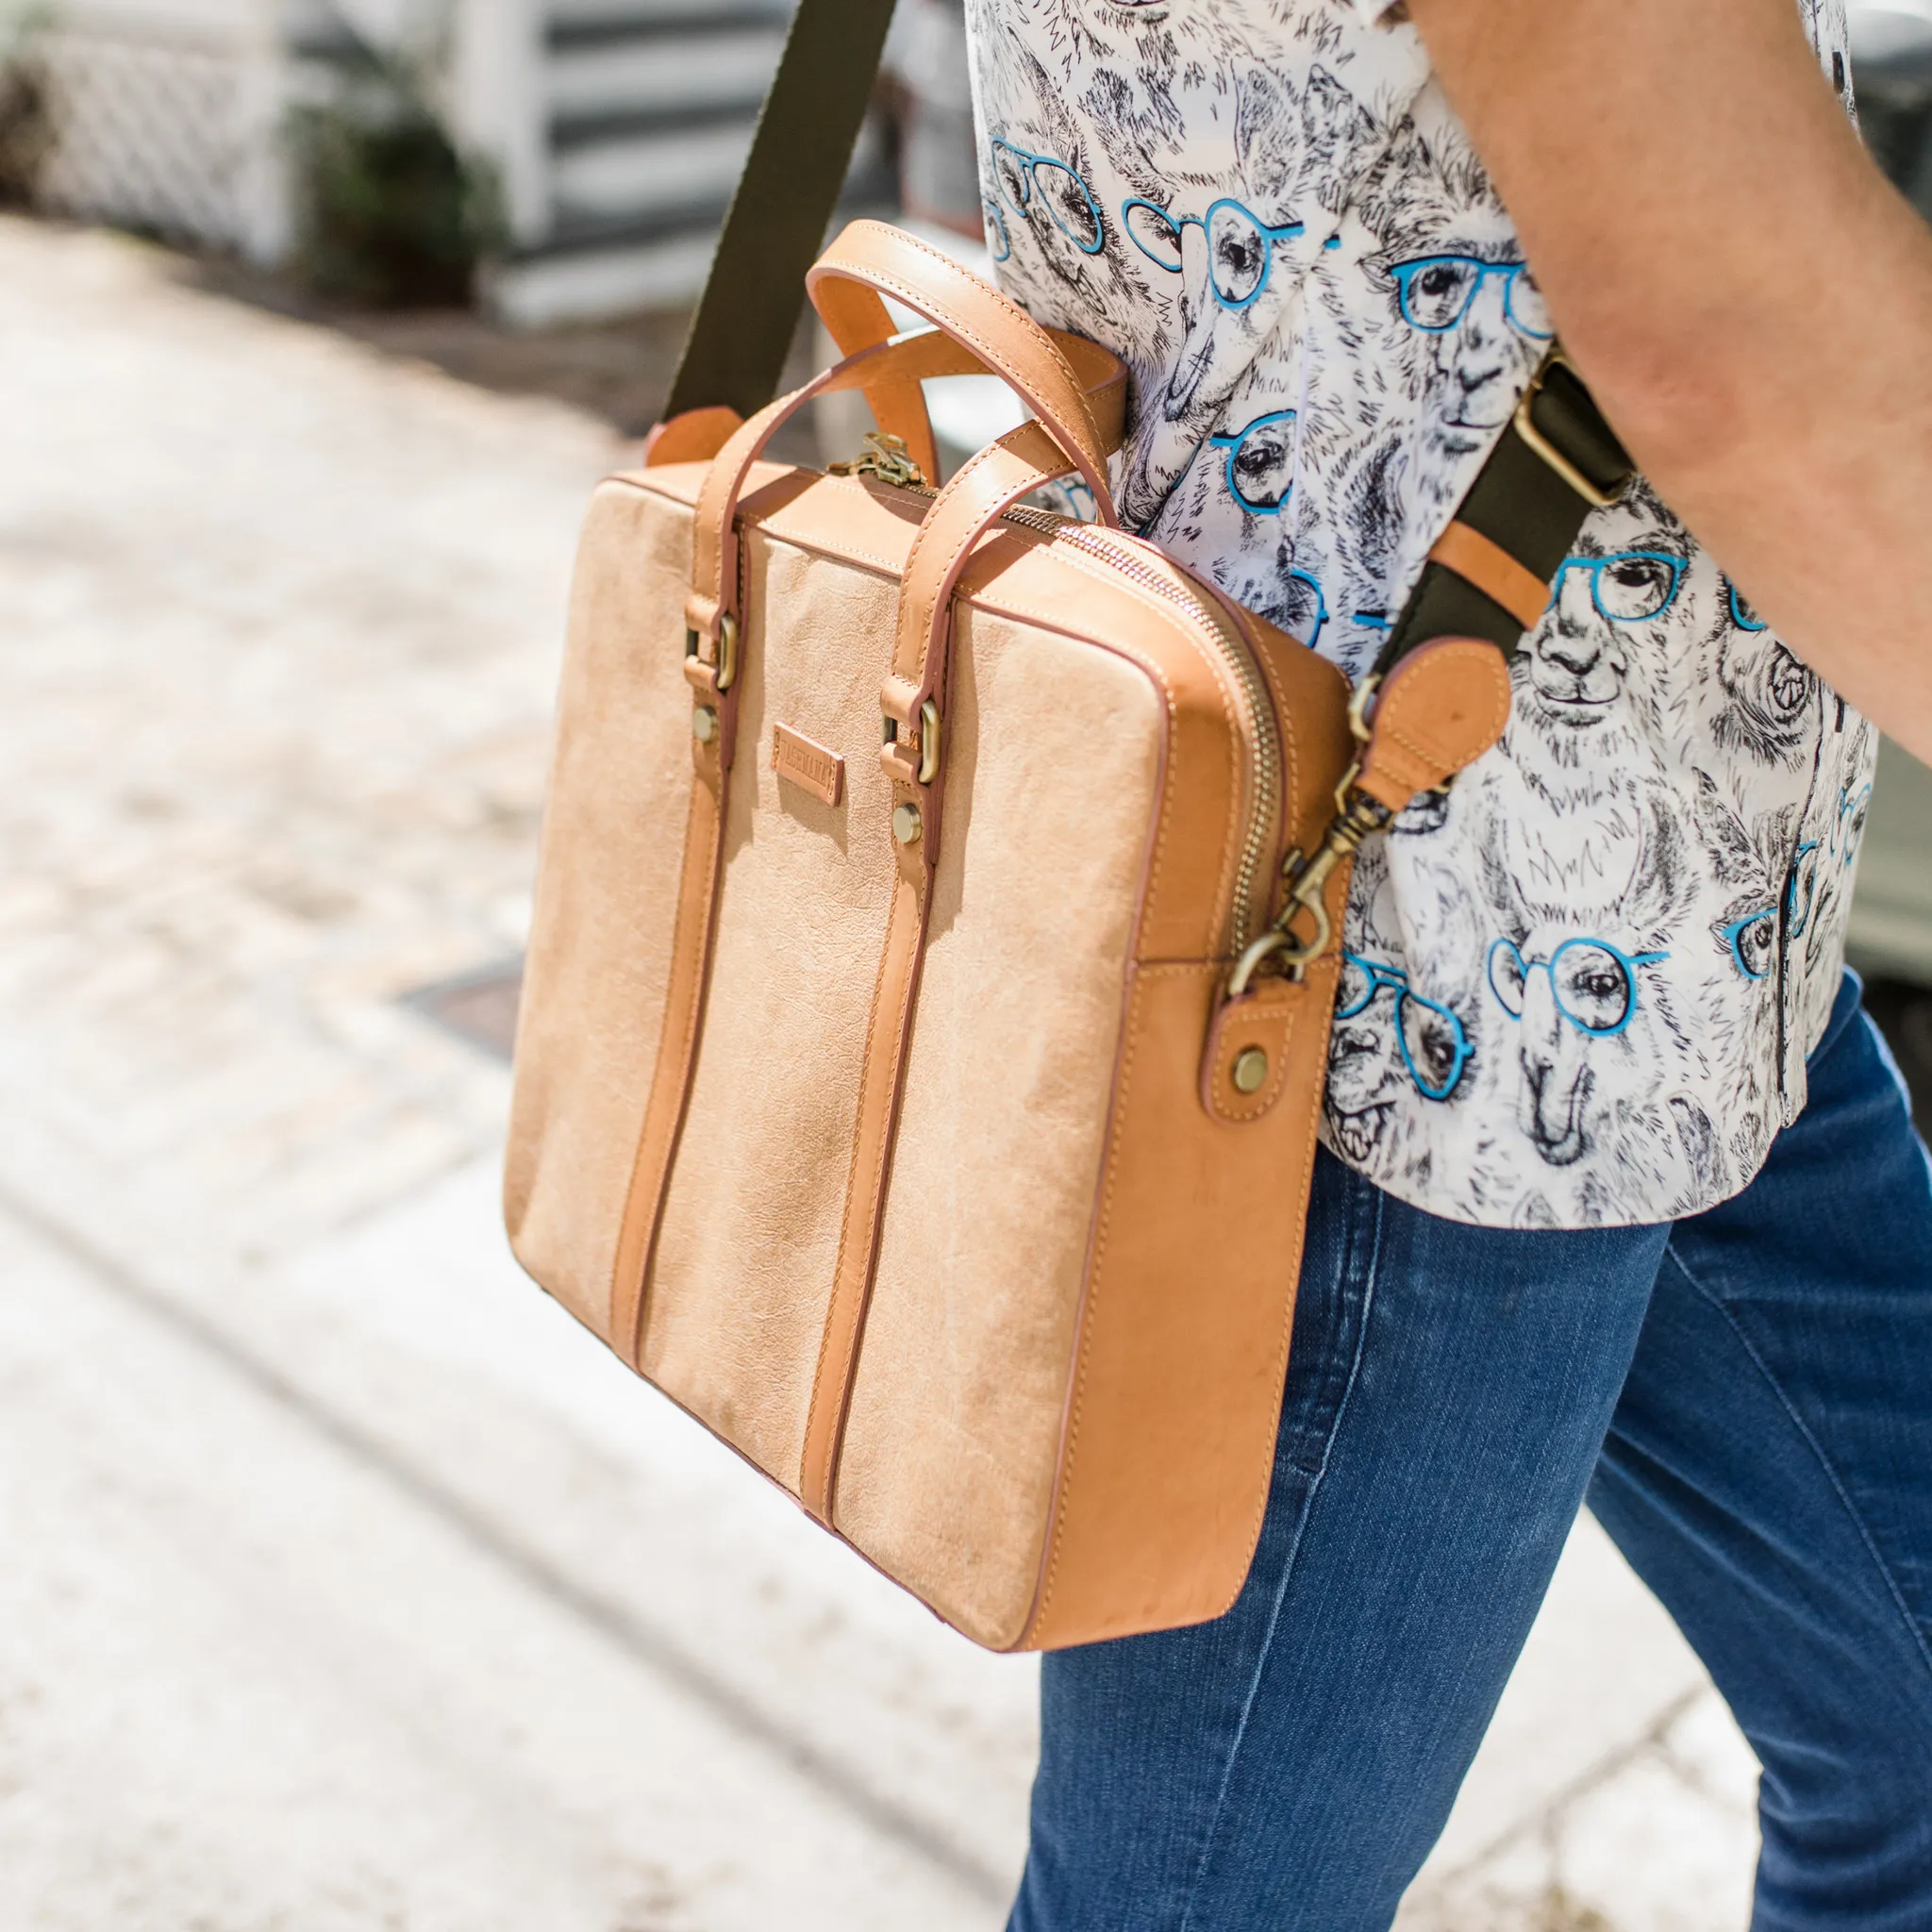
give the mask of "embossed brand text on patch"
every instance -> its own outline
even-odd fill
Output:
[[[779,777],[800,787],[831,807],[841,803],[844,769],[842,757],[820,745],[782,723],[774,724],[772,762]]]

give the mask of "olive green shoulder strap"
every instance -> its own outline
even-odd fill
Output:
[[[665,408],[666,417],[704,406],[727,405],[748,417],[775,394],[803,301],[803,282],[828,228],[873,91],[894,0],[799,0]],[[1618,495],[1631,474],[1632,463],[1560,351],[1553,348],[1421,574],[1374,668],[1384,674],[1419,643],[1445,634],[1483,636],[1512,654],[1537,620],[1549,584],[1591,508]]]
[[[666,418],[698,407],[727,405],[747,418],[775,394],[802,306],[805,275],[822,248],[874,84],[894,0],[799,0],[783,54],[760,114],[749,156],[734,194],[664,411]]]
[[[1552,349],[1429,558],[1374,668],[1384,675],[1409,651],[1438,636],[1476,636],[1490,641],[1512,657],[1543,613],[1552,581],[1591,509],[1616,500],[1633,475],[1633,463],[1560,349]]]

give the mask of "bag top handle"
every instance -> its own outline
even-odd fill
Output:
[[[843,356],[850,358],[890,340],[895,331],[882,296],[889,296],[931,322],[1012,387],[1067,454],[1092,492],[1101,522],[1117,525],[1106,457],[1120,444],[1124,424],[1126,371],[1112,353],[1061,334],[1058,341],[1015,302],[945,254],[886,224],[862,219],[847,225],[808,274],[806,287]],[[881,428],[902,437],[929,477],[938,478],[922,392],[917,382],[866,387]]]

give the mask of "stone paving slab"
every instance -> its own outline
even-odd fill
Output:
[[[0,220],[0,1367],[23,1399],[0,1409],[0,1922],[11,1926],[529,1925],[576,1931],[791,1923],[993,1928],[1020,1856],[1034,1737],[1030,1663],[978,1654],[847,1557],[623,1372],[513,1271],[493,1219],[504,1073],[404,1003],[416,989],[499,963],[521,945],[564,585],[584,496],[624,449],[604,426],[558,406],[484,393],[354,341],[197,292],[141,243]],[[1692,1659],[1596,1531],[1581,1526],[1442,1846],[1404,1913],[1405,1932],[1723,1932],[1746,1921],[1754,1768]]]

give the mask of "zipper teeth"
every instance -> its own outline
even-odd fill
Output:
[[[1138,556],[1139,540],[1044,509],[1018,504],[1005,512],[1002,520],[1073,544],[1107,560],[1127,577],[1173,604],[1210,629],[1243,690],[1253,724],[1250,772],[1253,798],[1246,839],[1237,870],[1230,911],[1231,952],[1239,952],[1252,937],[1256,883],[1266,856],[1269,831],[1278,812],[1280,752],[1271,694],[1247,641],[1213,600],[1194,593]],[[939,493],[928,485],[893,485],[928,499]]]
[[[1208,624],[1243,689],[1253,724],[1250,767],[1253,801],[1245,841],[1237,873],[1230,914],[1233,951],[1239,951],[1252,936],[1253,904],[1257,880],[1267,853],[1269,833],[1278,812],[1280,753],[1271,695],[1248,642],[1213,601],[1193,593],[1132,553],[1139,546],[1136,539],[1069,520],[1054,519],[1056,536],[1095,555],[1103,555],[1126,575]]]

